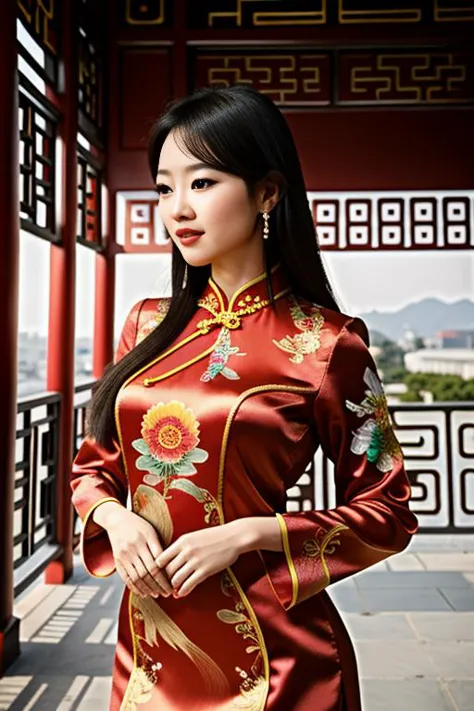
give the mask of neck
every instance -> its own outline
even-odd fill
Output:
[[[212,263],[212,279],[226,295],[229,301],[237,290],[245,284],[263,273],[265,269],[263,255],[263,250],[261,247],[258,256],[248,252],[239,259],[234,257],[230,258],[226,255],[226,259],[221,261]]]

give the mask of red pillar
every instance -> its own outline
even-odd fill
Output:
[[[96,288],[95,297],[94,347],[93,358],[93,378],[100,378],[106,365],[111,361],[113,356],[114,316],[115,284],[115,259],[109,248],[105,253],[97,255],[95,269],[95,284]],[[110,206],[113,201],[109,201]]]
[[[63,119],[60,125],[61,137],[63,141],[62,188],[62,211],[58,223],[61,230],[62,244],[51,246],[51,276],[50,293],[47,390],[59,391],[62,396],[56,498],[57,541],[64,548],[61,558],[50,563],[45,570],[45,583],[61,584],[71,576],[73,562],[72,551],[73,529],[73,516],[69,483],[73,448],[74,356],[75,322],[75,267],[77,199],[77,146],[78,112],[77,98],[78,92],[78,24],[75,10],[76,0],[64,0],[62,39],[65,79],[65,92],[61,97],[61,107]]]
[[[17,52],[16,45],[16,2],[0,2],[0,25],[2,29],[2,40],[0,44],[0,95],[2,99],[2,110],[0,114],[0,144],[2,148],[2,169],[0,173],[0,219],[2,236],[0,243],[0,330],[3,345],[0,349],[0,585],[0,676],[19,654],[19,621],[13,617],[13,520],[17,379],[18,284],[19,236],[18,181],[18,91],[16,75]]]

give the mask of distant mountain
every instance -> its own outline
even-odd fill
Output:
[[[378,331],[377,337],[383,334],[392,340],[397,340],[403,337],[404,331],[408,329],[414,331],[416,335],[426,338],[435,336],[439,331],[455,329],[474,329],[474,302],[465,299],[452,303],[447,303],[435,298],[428,298],[409,305],[396,312],[371,311],[359,315],[366,322],[371,332]]]

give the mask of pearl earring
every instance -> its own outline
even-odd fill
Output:
[[[264,223],[263,234],[263,239],[268,239],[269,237],[269,217],[270,217],[268,212],[265,211],[261,214],[263,214]]]

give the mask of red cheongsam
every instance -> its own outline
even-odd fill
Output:
[[[368,349],[367,329],[361,320],[307,302],[292,292],[281,264],[271,273],[275,302],[269,305],[265,273],[242,286],[229,301],[221,288],[210,278],[191,321],[171,346],[125,381],[118,395],[115,410],[117,435],[110,449],[86,438],[72,466],[73,503],[83,522],[80,553],[90,575],[106,578],[116,570],[108,536],[92,519],[92,513],[103,501],[116,500],[126,505],[129,492],[132,510],[155,526],[165,547],[185,533],[251,516],[276,516],[281,530],[283,552],[253,551],[241,555],[233,566],[207,579],[185,598],[137,598],[125,586],[120,610],[110,711],[361,711],[356,661],[349,636],[325,589],[331,584],[405,549],[418,524],[409,508],[410,488],[374,361]],[[334,464],[336,499],[335,508],[286,513],[286,491],[295,485],[319,446]],[[132,308],[121,335],[117,360],[147,336],[166,316],[168,299],[146,299]]]

